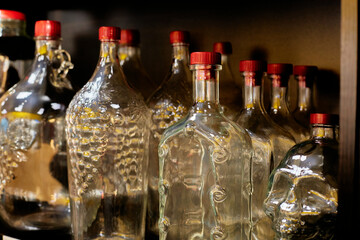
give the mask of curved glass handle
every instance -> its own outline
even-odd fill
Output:
[[[69,53],[65,50],[61,49],[57,50],[55,50],[53,59],[52,60],[53,75],[51,81],[53,85],[57,87],[64,88],[73,89],[72,86],[70,82],[67,78],[68,71],[74,67],[73,63],[71,61],[71,57]]]

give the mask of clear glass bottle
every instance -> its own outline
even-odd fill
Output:
[[[157,84],[150,78],[143,65],[141,60],[140,49],[140,34],[138,30],[134,29],[121,29],[121,35],[119,49],[119,56],[120,64],[123,70],[127,80],[130,86],[134,89],[140,92],[144,98],[145,102],[151,94],[156,90]]]
[[[193,81],[194,103],[186,117],[166,130],[163,135],[159,147],[159,178],[160,212],[159,224],[160,240],[183,239],[245,239],[244,226],[249,224],[249,205],[250,185],[249,170],[252,154],[251,140],[246,131],[224,116],[219,103],[219,70],[221,70],[221,54],[212,52],[193,52],[191,56],[191,69],[193,73]]]
[[[161,136],[166,129],[184,117],[188,112],[193,103],[192,96],[191,73],[189,67],[189,32],[183,31],[172,31],[170,34],[170,42],[172,45],[172,64],[169,72],[165,79],[160,86],[149,99],[147,103],[152,112],[152,120],[153,124],[150,139],[150,153],[149,176],[149,184],[148,217],[147,215],[149,231],[154,235],[158,236],[159,203],[158,184],[159,169],[158,148]]]
[[[231,68],[232,43],[228,42],[215,42],[213,45],[213,51],[221,53],[221,61],[222,69],[219,74],[221,80],[219,84],[220,97],[220,101],[223,108],[224,113],[229,119],[234,120],[241,110],[243,105],[242,102],[242,90],[236,83],[234,75]]]
[[[293,69],[292,64],[278,63],[274,63],[272,64],[268,64],[267,69],[267,75],[271,82],[271,102],[270,109],[268,112],[269,116],[279,125],[287,130],[294,138],[297,143],[307,140],[310,136],[310,131],[306,128],[296,122],[289,110],[287,101],[288,87],[289,78],[292,73]]]
[[[310,113],[316,110],[315,109],[313,103],[313,86],[316,76],[318,68],[316,66],[300,65],[295,65],[293,72],[294,76],[298,83],[298,102],[296,107],[292,114],[297,122],[308,129],[310,132],[310,127],[309,123]]]
[[[281,163],[272,173],[269,180],[269,192],[264,204],[264,209],[266,213],[272,221],[273,228],[276,232],[276,239],[334,239],[338,201],[338,185],[337,180],[339,160],[338,145],[338,116],[335,115],[315,113],[310,115],[310,123],[312,127],[311,139],[300,143],[290,149],[288,153]]]
[[[27,76],[7,91],[0,100],[1,121],[0,130],[0,155],[2,160],[0,164],[0,188],[1,192],[0,213],[1,217],[9,226],[18,230],[38,231],[43,230],[50,231],[70,232],[70,211],[68,190],[65,127],[65,114],[66,104],[61,101],[63,97],[61,83],[66,82],[66,74],[72,66],[69,55],[66,51],[61,49],[61,26],[59,22],[45,20],[35,22],[35,31],[36,49],[35,58]]]
[[[246,129],[250,135],[252,141],[252,145],[254,149],[254,155],[251,168],[252,194],[251,197],[251,236],[248,238],[257,239],[270,239],[274,234],[271,228],[269,220],[265,214],[262,207],[266,195],[268,179],[272,169],[277,166],[284,157],[287,151],[295,144],[295,140],[288,132],[281,128],[269,117],[264,108],[262,97],[262,85],[266,68],[266,62],[254,60],[242,60],[238,66],[242,76],[244,89],[243,93],[244,99],[244,106],[236,120],[238,124]]]
[[[34,58],[35,46],[35,42],[26,32],[26,17],[24,13],[11,10],[5,10],[1,9],[0,12],[0,84],[0,96],[6,92],[9,88],[24,78]]]
[[[69,166],[69,185],[73,234],[75,240],[92,239],[144,239],[148,179],[147,175],[148,161],[149,127],[150,113],[142,97],[129,86],[118,60],[118,43],[120,36],[120,28],[103,26],[99,28],[100,52],[99,60],[92,76],[82,89],[76,94],[69,106],[66,116]]]

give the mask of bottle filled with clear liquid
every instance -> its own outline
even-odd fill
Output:
[[[45,20],[36,22],[35,27],[36,52],[34,61],[27,76],[7,91],[0,100],[1,110],[0,141],[0,189],[1,193],[0,216],[9,226],[18,230],[33,231],[57,231],[68,232],[70,228],[70,211],[68,189],[65,126],[65,116],[66,106],[64,89],[71,89],[71,83],[66,79],[67,71],[73,67],[68,53],[61,48],[61,26],[59,22]]]
[[[251,184],[249,175],[253,151],[251,145],[251,140],[246,131],[224,116],[219,101],[219,72],[221,68],[221,54],[212,52],[193,52],[191,56],[191,68],[193,75],[193,105],[185,118],[168,128],[162,136],[159,147],[159,179],[160,211],[159,226],[160,240],[197,239],[246,239],[245,228],[250,223],[249,213]]]
[[[272,173],[269,180],[269,191],[266,199],[264,203],[264,210],[271,220],[273,229],[277,232],[275,239],[334,239],[338,201],[338,184],[337,180],[339,163],[338,142],[338,116],[329,114],[314,113],[310,115],[311,133],[311,138],[298,144],[291,148],[284,159],[280,164]]]
[[[66,116],[69,166],[69,185],[73,234],[75,240],[92,239],[127,239],[137,240],[144,239],[146,205],[147,207],[148,169],[148,150],[150,113],[142,97],[129,86],[118,60],[118,43],[120,36],[120,27],[99,27],[100,53],[99,60],[92,76],[82,89],[76,94],[69,106]]]

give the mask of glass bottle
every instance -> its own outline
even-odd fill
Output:
[[[271,104],[269,112],[269,116],[279,125],[287,130],[294,138],[297,143],[304,141],[310,137],[310,133],[307,128],[304,127],[295,121],[289,110],[287,101],[288,87],[289,78],[292,73],[293,69],[292,64],[272,63],[274,64],[268,64],[267,69],[267,75],[271,82]]]
[[[11,10],[5,10],[1,9],[0,12],[0,84],[0,96],[6,92],[10,87],[24,78],[34,58],[35,47],[35,43],[31,37],[26,32],[26,17],[24,13]]]
[[[213,45],[213,51],[221,53],[221,61],[222,69],[219,74],[221,80],[219,84],[220,97],[220,101],[223,108],[224,113],[229,119],[234,120],[237,115],[238,115],[242,108],[242,97],[241,88],[236,84],[234,75],[231,68],[231,64],[232,44],[229,42],[215,42]]]
[[[62,82],[67,82],[66,77],[67,71],[73,67],[68,53],[61,49],[61,26],[59,22],[44,20],[35,22],[35,31],[36,49],[35,58],[27,76],[7,91],[0,99],[1,122],[0,129],[0,154],[1,158],[0,167],[0,189],[1,193],[0,212],[1,218],[11,227],[18,230],[35,231],[45,230],[69,232],[70,228],[70,211],[68,191],[65,127],[65,113],[66,105],[61,101],[63,94]]]
[[[149,99],[147,103],[152,112],[152,120],[153,124],[150,139],[150,153],[149,176],[149,192],[147,224],[148,224],[149,232],[157,236],[158,234],[159,203],[158,184],[159,169],[158,148],[161,136],[166,129],[184,117],[192,105],[192,96],[191,73],[189,67],[189,32],[183,31],[172,31],[170,34],[170,42],[172,45],[172,62],[170,70],[164,81],[162,83]]]
[[[120,28],[104,26],[99,28],[100,54],[96,68],[91,78],[75,96],[69,106],[66,116],[69,163],[69,185],[73,234],[75,240],[92,239],[144,239],[145,217],[147,201],[147,190],[148,146],[150,114],[141,96],[134,91],[128,84],[118,60],[118,43],[120,36]]]
[[[249,170],[252,154],[251,140],[246,131],[224,116],[219,103],[219,72],[221,68],[221,54],[212,52],[193,52],[191,56],[191,68],[193,75],[193,81],[194,103],[186,117],[169,128],[163,134],[159,147],[159,175],[160,213],[159,224],[160,240],[183,239],[244,239],[244,225],[249,224],[249,204],[250,186]]]
[[[313,98],[313,86],[318,68],[315,66],[299,65],[295,65],[293,72],[294,76],[298,83],[298,101],[296,109],[294,110],[292,114],[297,122],[308,129],[310,132],[310,127],[309,123],[310,113],[314,111]]]
[[[264,75],[266,71],[266,62],[254,60],[242,60],[238,66],[242,76],[244,89],[243,94],[244,107],[237,118],[236,123],[245,128],[250,135],[252,141],[252,145],[254,149],[254,155],[251,168],[252,194],[251,199],[251,238],[254,239],[270,239],[275,234],[271,229],[269,220],[263,211],[263,202],[266,196],[267,186],[268,181],[271,170],[278,165],[285,155],[288,150],[295,144],[294,138],[286,131],[274,123],[266,112],[264,108],[262,96],[262,86]]]
[[[141,59],[140,50],[140,34],[138,30],[132,29],[122,29],[121,32],[120,42],[119,49],[119,56],[120,64],[122,68],[128,82],[131,87],[136,90],[139,91],[144,98],[146,101],[150,95],[154,92],[157,86],[150,78],[148,74],[143,66]]]
[[[302,142],[291,148],[286,156],[281,163],[272,173],[269,180],[269,192],[264,204],[264,209],[266,213],[272,221],[273,228],[276,232],[276,239],[334,239],[338,201],[338,185],[337,180],[339,160],[338,149],[338,115],[315,113],[310,115],[310,123],[312,127],[310,139]]]

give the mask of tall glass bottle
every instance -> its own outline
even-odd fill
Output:
[[[293,72],[294,76],[298,83],[298,101],[296,109],[294,110],[292,114],[297,122],[308,129],[310,132],[310,127],[309,123],[310,113],[314,111],[313,98],[313,86],[316,75],[318,68],[315,66],[300,65],[296,65]]]
[[[244,92],[243,90],[244,102],[244,107],[235,121],[240,125],[245,128],[250,135],[252,141],[252,145],[254,149],[254,155],[251,168],[252,194],[251,202],[251,239],[270,239],[274,234],[271,229],[269,220],[265,214],[262,207],[266,195],[268,179],[272,169],[278,165],[285,155],[288,150],[295,144],[294,138],[286,131],[274,123],[264,109],[262,97],[262,86],[264,75],[266,71],[266,63],[262,61],[252,60],[244,60],[240,62],[239,67],[243,80]]]
[[[268,64],[267,69],[267,75],[271,82],[271,104],[269,112],[269,116],[279,125],[287,130],[294,138],[297,144],[298,143],[307,139],[310,137],[310,133],[307,128],[304,127],[298,123],[296,121],[291,114],[288,107],[287,97],[288,91],[288,84],[290,75],[292,74],[293,68],[292,64],[287,64],[276,63],[272,64]]]
[[[36,52],[34,61],[29,74],[22,80],[7,91],[0,100],[1,112],[0,139],[0,154],[1,158],[0,167],[0,188],[1,192],[0,213],[1,217],[9,226],[18,230],[38,231],[43,230],[53,230],[69,232],[70,226],[70,211],[68,191],[66,162],[65,113],[66,105],[61,101],[63,97],[62,90],[67,72],[72,66],[68,53],[61,49],[61,26],[58,21],[36,21],[35,28]]]
[[[223,110],[225,115],[232,120],[238,115],[242,108],[242,94],[241,89],[236,83],[234,75],[231,68],[231,62],[232,46],[230,42],[217,42],[213,44],[213,51],[221,53],[221,61],[222,69],[219,74],[221,80],[219,84],[220,98],[220,102],[224,109]]]
[[[185,31],[172,31],[170,34],[170,42],[172,45],[172,62],[170,70],[165,79],[160,86],[149,99],[147,103],[152,112],[152,120],[153,124],[150,139],[150,153],[149,176],[149,182],[148,221],[147,223],[150,231],[157,236],[158,234],[159,203],[158,184],[159,169],[158,148],[161,136],[166,129],[184,117],[188,112],[193,103],[192,98],[191,73],[189,69],[189,33]]]
[[[143,65],[141,60],[140,49],[140,34],[138,30],[132,29],[121,29],[121,35],[119,49],[119,56],[120,64],[123,70],[127,80],[130,86],[134,89],[140,92],[146,101],[150,95],[154,92],[157,86],[155,82],[151,80]]]
[[[160,213],[159,224],[160,240],[183,239],[244,239],[244,225],[249,225],[249,218],[248,214],[250,189],[249,169],[252,155],[251,139],[245,130],[239,127],[223,115],[219,101],[219,70],[221,70],[221,54],[212,52],[193,52],[191,56],[191,69],[193,73],[193,81],[194,103],[186,117],[166,130],[163,135],[159,147],[159,177]]]
[[[278,167],[272,172],[269,182],[269,192],[264,204],[265,211],[272,221],[273,228],[276,232],[276,239],[334,239],[338,201],[338,185],[337,180],[339,160],[338,145],[338,116],[334,115],[317,113],[310,116],[310,123],[312,127],[311,139],[302,142],[291,148],[286,156]]]
[[[66,117],[69,160],[69,185],[73,233],[75,240],[92,239],[144,239],[148,179],[147,175],[148,161],[148,146],[150,114],[141,96],[128,85],[117,57],[120,34],[119,27],[99,27],[100,53],[99,60],[92,77],[76,95],[71,102],[67,111]]]

